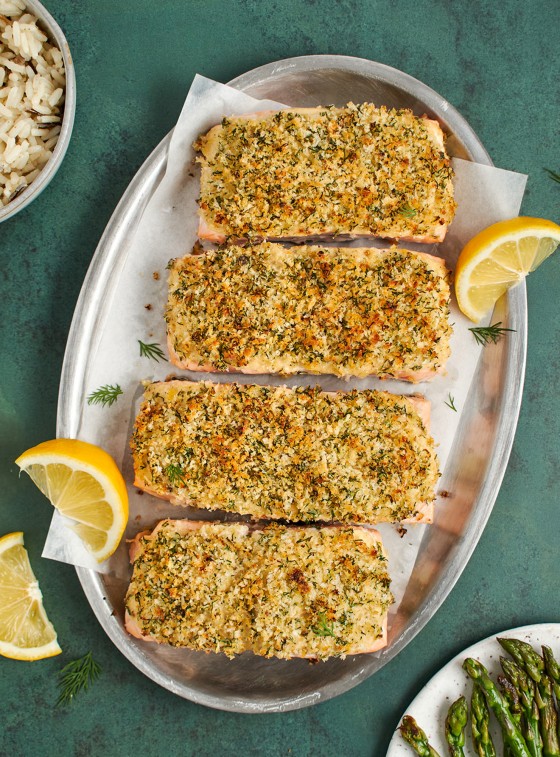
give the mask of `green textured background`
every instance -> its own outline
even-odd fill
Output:
[[[530,174],[522,213],[559,220],[560,187],[547,178],[544,167],[560,170],[558,33],[560,5],[556,0],[538,2],[462,0],[420,2],[260,0],[50,0],[47,6],[66,32],[76,65],[78,103],[74,133],[65,161],[51,185],[31,206],[0,226],[0,430],[0,534],[21,529],[64,652],[62,656],[30,664],[0,658],[0,755],[306,755],[382,757],[405,706],[437,670],[464,647],[492,633],[527,623],[560,621],[558,539],[560,396],[558,391],[560,254],[529,279],[529,350],[524,400],[511,460],[493,514],[462,577],[438,613],[399,656],[369,680],[339,698],[307,710],[278,715],[248,716],[209,710],[173,696],[141,675],[115,648],[95,620],[72,568],[40,558],[52,510],[26,478],[19,479],[13,460],[23,449],[54,436],[58,386],[66,339],[81,284],[101,234],[120,197],[142,162],[175,122],[195,72],[224,81],[258,65],[295,55],[334,53],[369,58],[403,70],[428,84],[458,108],[481,138],[496,165]],[[55,710],[57,672],[64,663],[91,650],[104,668],[101,679],[69,708]]]

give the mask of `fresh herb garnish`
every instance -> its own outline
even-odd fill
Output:
[[[163,351],[158,343],[144,343],[140,340],[138,340],[140,347],[140,356],[147,357],[151,359],[155,360],[159,362],[160,359],[166,360],[165,356]]]
[[[332,622],[330,625],[327,621],[325,613],[319,613],[317,625],[311,628],[311,631],[318,636],[326,637],[328,636],[335,637],[334,629]]]
[[[490,343],[488,342],[496,343],[505,332],[515,332],[515,329],[505,328],[501,326],[501,322],[499,322],[487,327],[473,327],[468,329],[473,333],[478,344],[483,345]]]
[[[401,215],[407,218],[411,218],[415,216],[417,214],[417,210],[413,208],[407,203],[401,207],[400,212]]]
[[[116,402],[119,395],[123,394],[121,387],[117,384],[113,385],[105,385],[100,387],[89,395],[87,398],[88,405],[97,404],[107,405],[110,406]]]
[[[551,169],[545,168],[544,170],[548,173],[549,177],[554,181],[558,183],[560,183],[560,173],[558,172],[552,171]]]
[[[90,651],[86,655],[79,659],[69,662],[60,672],[60,679],[59,684],[61,691],[56,703],[57,706],[68,704],[72,701],[77,693],[82,690],[86,690],[99,676],[101,672],[101,667],[93,658]]]
[[[457,408],[456,408],[454,403],[454,399],[451,394],[448,394],[448,401],[444,401],[446,402],[444,404],[454,411],[457,412]]]
[[[179,485],[186,486],[185,481],[183,477],[183,471],[181,465],[170,464],[164,469],[169,479],[170,484],[173,486]]]

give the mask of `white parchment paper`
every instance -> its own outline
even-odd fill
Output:
[[[429,383],[414,385],[396,381],[371,379],[345,381],[330,377],[298,376],[286,380],[279,377],[207,374],[174,370],[166,361],[155,362],[139,355],[138,340],[166,345],[163,311],[167,294],[167,261],[190,252],[197,237],[199,178],[191,143],[225,116],[287,106],[269,101],[259,101],[226,86],[197,75],[190,90],[170,142],[165,176],[152,196],[125,250],[120,252],[124,263],[103,310],[101,324],[89,361],[86,380],[86,396],[101,385],[119,383],[124,393],[112,407],[90,406],[84,401],[78,437],[104,447],[120,463],[129,488],[130,516],[126,539],[166,517],[216,518],[215,514],[175,507],[132,488],[133,473],[128,443],[142,391],[141,380],[164,380],[170,372],[198,380],[297,385],[319,385],[326,390],[357,388],[381,388],[401,394],[420,392],[432,402],[432,433],[437,445],[440,469],[444,470],[481,351],[468,329],[473,324],[460,313],[453,299],[450,318],[455,327],[446,374]],[[462,247],[476,232],[497,221],[518,215],[526,180],[525,175],[454,159],[455,187],[458,210],[444,243],[437,245],[405,245],[441,256],[452,269]],[[45,557],[124,576],[129,568],[124,540],[114,556],[102,565],[96,565],[61,517],[55,512],[43,553]],[[402,539],[392,525],[379,526],[388,553],[396,609],[406,587],[426,526],[408,526],[406,537]],[[452,396],[456,412],[446,404]]]

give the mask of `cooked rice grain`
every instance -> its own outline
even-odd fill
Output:
[[[20,0],[0,0],[0,207],[7,204],[36,178],[51,156],[60,133],[65,90],[65,74],[62,53],[57,47],[49,43],[45,34],[37,25],[37,18],[25,11],[25,4]]]

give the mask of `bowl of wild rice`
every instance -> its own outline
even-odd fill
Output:
[[[75,73],[69,48],[61,28],[38,0],[0,0],[0,222],[8,219],[35,199],[53,178],[63,159],[70,140],[75,115]]]

